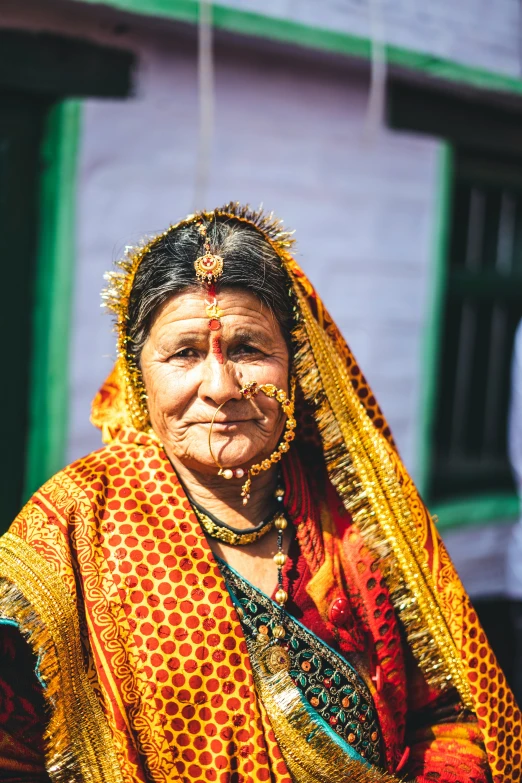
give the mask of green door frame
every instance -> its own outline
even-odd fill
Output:
[[[81,105],[79,101],[65,100],[54,105],[48,114],[42,149],[42,172],[40,198],[40,223],[35,294],[33,351],[31,367],[29,426],[27,446],[25,494],[26,498],[65,463],[68,429],[70,319],[74,276],[76,179],[81,117]]]
[[[420,493],[424,495],[427,488],[430,466],[431,433],[434,420],[436,385],[436,370],[439,359],[444,297],[447,273],[447,261],[451,223],[452,193],[454,166],[453,147],[447,142],[441,142],[438,158],[438,178],[436,190],[436,209],[433,232],[432,269],[422,347],[421,372],[422,381],[417,450],[417,483]]]
[[[392,78],[388,90],[388,121],[393,130],[407,130],[441,138],[438,165],[438,179],[435,196],[436,208],[433,232],[432,267],[420,362],[422,379],[417,447],[417,483],[422,494],[426,496],[430,466],[431,446],[435,412],[436,376],[440,355],[443,324],[455,170],[455,156],[454,149],[468,144],[487,153],[509,154],[518,158],[522,157],[522,146],[517,128],[522,117],[522,104],[519,98],[512,97],[509,104],[503,103],[499,106],[489,101],[489,95],[476,93],[465,100],[457,100],[454,93],[444,91],[441,86],[428,88]],[[485,523],[508,521],[516,518],[520,511],[518,498],[512,493],[497,493],[431,505],[432,512],[438,516],[440,529]]]
[[[29,416],[25,460],[24,494],[26,498],[65,463],[68,431],[70,321],[75,265],[75,214],[77,169],[81,119],[81,98],[88,96],[126,98],[132,91],[132,75],[135,59],[133,53],[69,37],[34,31],[2,29],[0,33],[0,85],[7,90],[48,97],[50,105],[45,121],[40,156],[40,204],[35,268],[32,355],[30,360]]]

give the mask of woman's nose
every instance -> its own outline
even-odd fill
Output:
[[[217,405],[221,405],[231,399],[241,399],[240,389],[241,385],[232,362],[222,363],[216,360],[215,356],[209,355],[204,363],[203,375],[199,390],[200,397]]]

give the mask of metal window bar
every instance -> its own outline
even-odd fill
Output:
[[[507,452],[506,434],[510,379],[510,364],[515,330],[522,315],[522,161],[515,165],[498,165],[493,161],[460,153],[462,164],[456,168],[454,209],[445,308],[444,330],[438,377],[437,403],[433,434],[433,456],[429,494],[431,500],[441,501],[471,496],[475,494],[511,491],[513,487]]]

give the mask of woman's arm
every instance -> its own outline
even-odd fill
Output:
[[[487,757],[478,723],[474,715],[463,709],[456,691],[452,690],[443,694],[428,689],[417,667],[411,659],[408,663],[409,708],[407,721],[406,742],[409,749],[409,756],[402,772],[406,774],[406,780],[414,779],[419,783],[488,783],[491,779]]]

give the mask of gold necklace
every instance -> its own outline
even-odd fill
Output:
[[[272,514],[257,526],[248,530],[233,528],[220,520],[197,504],[192,498],[189,498],[195,513],[205,533],[215,539],[227,544],[234,546],[243,546],[256,542],[275,527],[279,528],[280,518],[284,518],[284,514],[279,510]],[[279,504],[283,502],[284,490],[278,487],[274,494]]]
[[[286,613],[285,605],[288,600],[288,594],[283,585],[283,569],[288,557],[283,550],[283,534],[288,524],[284,511],[278,511],[251,531],[238,530],[230,527],[199,507],[189,496],[193,509],[205,532],[211,537],[231,545],[245,545],[256,541],[275,527],[277,531],[277,553],[272,557],[277,569],[277,589],[275,597],[275,601],[278,607],[278,621],[273,630],[273,635],[276,642],[279,657],[282,655],[288,657],[286,650],[281,646],[286,635],[285,621]],[[282,506],[284,495],[284,490],[278,486],[274,494],[278,502]],[[240,617],[244,616],[242,610],[239,606],[238,611]],[[259,634],[259,642],[264,641]]]

